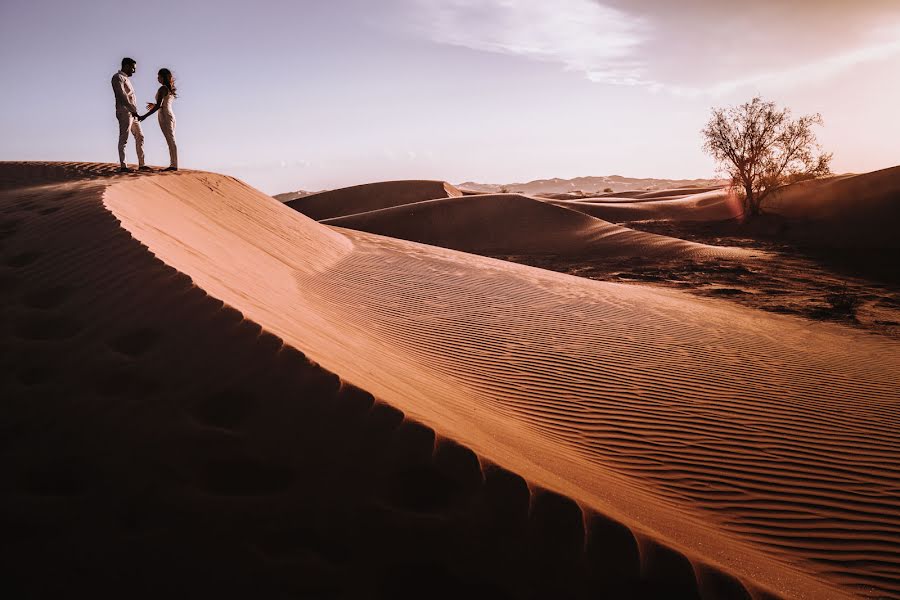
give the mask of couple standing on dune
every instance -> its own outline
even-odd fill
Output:
[[[116,115],[119,125],[118,152],[121,172],[131,172],[125,161],[125,149],[130,131],[134,138],[138,158],[139,170],[152,170],[144,164],[143,142],[144,138],[140,123],[158,110],[158,119],[160,127],[168,145],[171,165],[165,171],[174,171],[178,170],[177,159],[177,149],[175,139],[175,118],[172,108],[172,102],[177,95],[174,77],[169,69],[163,68],[158,71],[158,80],[161,85],[156,95],[155,103],[147,103],[147,113],[141,116],[137,109],[134,89],[129,79],[136,71],[136,60],[126,57],[121,60],[121,70],[114,75],[111,81],[115,97]]]

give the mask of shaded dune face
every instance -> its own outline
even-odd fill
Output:
[[[896,555],[900,516],[890,498],[898,485],[896,428],[884,426],[897,421],[898,345],[892,341],[674,293],[590,281],[363,232],[329,230],[260,197],[260,212],[246,210],[246,190],[227,190],[211,199],[199,194],[189,173],[162,187],[155,179],[114,185],[106,190],[105,205],[160,258],[330,370],[481,456],[622,524],[634,532],[643,569],[684,582],[697,581],[704,562],[740,581],[794,597],[897,596],[899,579]],[[252,266],[238,271],[209,260],[219,244],[242,257],[270,244],[265,228],[280,244],[293,229],[308,231],[312,245],[299,243],[281,259],[262,251]],[[305,262],[318,264],[314,233],[318,226],[349,241],[321,268],[306,269]],[[165,234],[185,215],[204,226],[205,234],[174,239]],[[144,204],[152,201],[157,221],[147,223]]]
[[[388,181],[345,188],[314,194],[286,203],[287,205],[316,220],[339,217],[437,198],[459,197],[463,193],[449,183],[438,181]]]
[[[793,234],[804,241],[817,242],[826,238],[831,245],[854,247],[883,248],[900,249],[900,238],[897,234],[900,223],[900,166],[869,173],[849,176],[838,176],[827,179],[804,182],[787,187],[777,193],[764,205],[767,211],[784,217],[808,220],[812,222]]]
[[[323,220],[324,224],[347,228],[469,252],[484,254],[576,254],[603,257],[619,256],[672,258],[679,257],[702,259],[743,257],[750,253],[734,248],[720,248],[637,231],[618,226],[594,217],[576,207],[576,203],[561,202],[557,204],[518,194],[488,194],[431,200],[343,217]]]
[[[812,218],[849,217],[855,212],[870,213],[877,211],[896,211],[900,198],[900,166],[858,175],[845,175],[803,182],[786,187],[774,196],[769,204],[769,209],[786,216],[804,216]]]

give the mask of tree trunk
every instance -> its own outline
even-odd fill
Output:
[[[745,186],[745,192],[746,210],[747,216],[759,216],[759,205],[753,192],[752,186]]]

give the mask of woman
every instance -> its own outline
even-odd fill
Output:
[[[177,150],[175,138],[175,118],[172,108],[172,102],[177,96],[174,77],[169,69],[163,68],[158,71],[158,80],[161,86],[157,92],[155,103],[147,103],[146,107],[150,111],[138,119],[142,121],[159,110],[158,120],[163,134],[167,142],[170,156],[170,166],[165,171],[178,171]]]

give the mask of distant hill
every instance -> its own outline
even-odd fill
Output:
[[[298,190],[298,191],[282,193],[273,196],[275,199],[283,203],[288,202],[314,194],[319,192],[313,192]]]
[[[633,192],[643,192],[661,190],[670,190],[674,188],[707,188],[718,187],[726,184],[726,180],[708,179],[680,179],[630,178],[617,175],[610,176],[594,176],[565,179],[556,178],[536,180],[525,183],[498,184],[467,182],[454,186],[462,192],[487,193],[521,193],[531,195],[581,192],[586,195],[602,194],[607,189],[612,189],[614,193]],[[316,192],[299,190],[275,195],[273,197],[282,202],[288,202],[311,195],[322,193],[328,190]]]
[[[456,185],[462,190],[484,193],[498,193],[505,191],[512,193],[524,193],[530,195],[568,193],[579,191],[592,194],[602,193],[609,187],[615,192],[646,191],[679,188],[706,188],[724,185],[726,181],[713,179],[689,179],[683,180],[625,177],[617,175],[599,176],[579,177],[572,179],[563,179],[557,178],[536,180],[525,183],[491,184],[478,183],[470,181]]]

